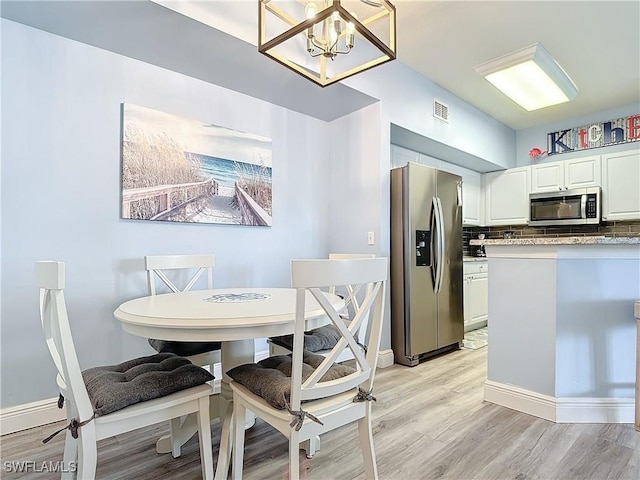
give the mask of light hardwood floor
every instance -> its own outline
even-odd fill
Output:
[[[374,394],[378,400],[374,405],[374,439],[380,478],[391,480],[465,479],[568,480],[640,479],[640,435],[631,424],[556,424],[482,401],[482,389],[486,374],[486,347],[478,350],[462,350],[432,359],[413,368],[396,365],[378,372]],[[155,440],[166,432],[166,424],[160,424],[103,441],[99,444],[97,479],[198,479],[200,474],[197,438],[190,441],[183,449],[183,455],[177,459],[155,453]],[[341,428],[322,437],[322,448],[311,461],[301,455],[302,478],[311,480],[348,479],[364,479],[361,457],[357,442],[357,429],[355,425]],[[6,462],[16,461],[53,462],[62,459],[63,435],[59,435],[46,446],[40,441],[63,424],[54,424],[0,437],[1,479],[37,479],[58,478],[59,474],[43,473],[12,474],[5,469]],[[283,436],[259,420],[257,424],[247,432],[244,477],[248,479],[286,479],[287,443]],[[212,425],[214,457],[218,451],[219,424],[216,420]]]

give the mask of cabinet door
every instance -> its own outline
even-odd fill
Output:
[[[460,176],[462,180],[463,205],[462,209],[463,215],[463,225],[481,225],[481,173],[443,161],[440,166],[441,170]]]
[[[467,331],[467,327],[470,323],[471,308],[470,304],[471,300],[471,294],[470,287],[471,275],[463,275],[463,316],[465,331]]]
[[[470,324],[476,324],[482,322],[486,322],[488,318],[488,274],[475,274],[471,276],[469,287],[470,296],[469,301],[469,306],[470,310],[469,315],[469,320]]]
[[[546,163],[534,165],[531,168],[531,192],[533,193],[564,190],[564,162],[549,162],[551,163]]]
[[[528,223],[529,213],[530,167],[521,167],[499,172],[485,173],[486,191],[486,225],[518,225]]]
[[[640,219],[640,190],[639,186],[640,172],[640,151],[635,151],[606,154],[602,156],[602,219],[607,221]]]
[[[597,186],[601,186],[601,174],[600,155],[587,157],[568,160],[564,162],[565,166],[564,185],[566,189],[571,189]]]

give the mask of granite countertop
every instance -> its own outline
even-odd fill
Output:
[[[483,239],[485,240],[473,239],[469,241],[470,245],[498,245],[502,246],[513,245],[589,245],[604,244],[608,245],[627,244],[633,244],[640,245],[640,237],[616,237],[594,236],[572,236],[570,237],[549,237],[527,238],[503,239]]]
[[[472,262],[487,261],[487,258],[485,257],[466,256],[463,257],[463,258],[464,263],[465,262]]]

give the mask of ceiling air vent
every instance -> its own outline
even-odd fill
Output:
[[[446,122],[448,122],[448,113],[449,109],[447,105],[444,104],[438,100],[434,100],[434,108],[433,113],[434,117]]]

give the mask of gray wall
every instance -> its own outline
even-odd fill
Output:
[[[147,293],[142,258],[146,254],[211,252],[216,254],[215,282],[217,286],[289,286],[289,259],[297,257],[322,257],[328,253],[327,226],[328,171],[325,135],[327,123],[188,77],[8,21],[2,20],[2,280],[1,371],[3,408],[56,396],[54,372],[41,332],[38,314],[38,294],[33,285],[33,262],[42,259],[55,259],[67,262],[67,304],[82,367],[111,363],[151,351],[144,339],[124,334],[112,314],[118,303]],[[120,102],[128,102],[273,138],[273,226],[269,228],[119,220],[120,144]]]

